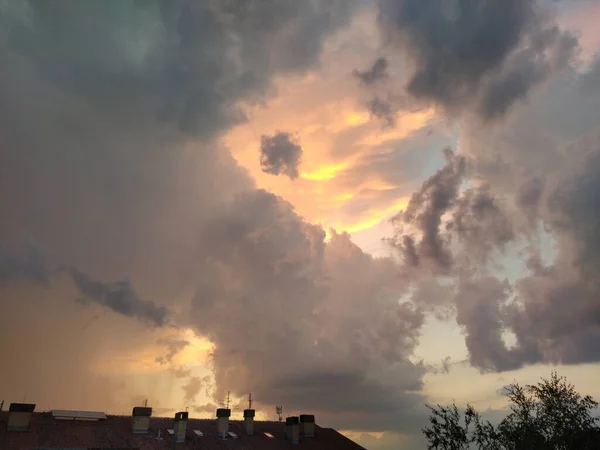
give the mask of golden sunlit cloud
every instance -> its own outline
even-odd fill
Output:
[[[185,329],[176,334],[170,333],[164,337],[187,341],[189,344],[176,353],[169,364],[161,364],[157,361],[157,357],[167,354],[166,346],[158,344],[158,338],[156,343],[137,349],[112,354],[108,357],[99,358],[93,365],[94,373],[109,375],[156,372],[163,371],[173,366],[204,366],[208,364],[210,355],[215,347],[208,339],[198,336],[191,329]]]
[[[364,214],[359,222],[347,224],[339,222],[334,223],[325,221],[327,230],[332,228],[338,232],[346,232],[350,234],[369,229],[378,225],[383,221],[388,219],[392,215],[400,211],[405,209],[411,197],[403,197],[388,207],[375,209],[371,210]],[[329,240],[330,234],[326,230],[326,235]]]
[[[342,171],[348,167],[349,163],[345,162],[344,163],[333,165],[325,165],[320,167],[314,171],[310,172],[304,172],[299,175],[304,179],[312,181],[322,181],[329,180],[335,178],[336,174]]]

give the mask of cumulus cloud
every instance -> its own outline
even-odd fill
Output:
[[[546,363],[573,364],[598,361],[598,332],[597,257],[594,251],[598,222],[593,204],[598,194],[599,128],[596,111],[600,94],[588,84],[596,69],[583,72],[570,71],[531,96],[531,101],[502,126],[489,128],[467,127],[460,143],[462,155],[448,153],[447,164],[423,184],[405,211],[396,218],[398,232],[392,242],[413,268],[412,275],[417,287],[412,296],[414,302],[429,310],[442,311],[452,308],[458,324],[463,327],[471,364],[485,371],[513,370],[527,364]],[[524,259],[524,269],[510,280],[501,276],[507,250]],[[435,303],[421,293],[420,286],[438,286],[441,281],[447,287],[434,289]],[[515,344],[509,347],[502,336],[507,330],[515,336]],[[555,248],[553,257],[544,256],[549,245]],[[456,157],[465,165],[456,171]]]
[[[261,136],[260,147],[260,164],[263,172],[275,175],[284,175],[293,180],[299,176],[299,168],[302,156],[302,147],[297,143],[297,139],[288,132],[278,132],[271,136]]]

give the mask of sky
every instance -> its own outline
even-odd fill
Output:
[[[514,0],[498,1],[420,0],[108,0],[1,1],[0,6],[0,362],[0,400],[36,402],[38,409],[87,409],[126,414],[146,399],[156,415],[169,415],[186,407],[197,417],[212,417],[229,394],[234,417],[240,417],[250,392],[259,418],[275,419],[275,405],[283,404],[284,416],[312,412],[320,425],[335,427],[370,450],[425,448],[420,429],[428,424],[426,404],[471,403],[493,421],[507,409],[500,389],[509,382],[532,383],[556,369],[582,392],[600,398],[597,376],[600,365],[600,231],[600,33],[596,24],[600,3],[595,0]]]

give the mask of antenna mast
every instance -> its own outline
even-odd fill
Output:
[[[282,420],[283,405],[277,405],[276,408],[276,412],[278,415],[278,419],[280,423]]]
[[[226,408],[229,409],[230,405],[230,391],[228,391],[226,403]]]
[[[250,392],[248,399],[249,405],[248,409],[252,409],[252,395]]]

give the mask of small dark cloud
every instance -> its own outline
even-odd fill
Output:
[[[293,180],[299,176],[299,168],[301,161],[303,151],[297,140],[291,133],[285,132],[278,132],[271,136],[261,136],[260,155],[260,162],[263,172],[275,175],[284,175]]]
[[[384,57],[379,57],[368,70],[364,71],[355,70],[353,74],[362,84],[366,86],[370,86],[380,82],[387,79],[389,75],[387,71],[388,65],[388,60]]]
[[[50,261],[42,250],[32,247],[24,258],[18,256],[0,248],[0,280],[12,282],[24,281],[37,284],[48,285],[59,276],[66,273],[71,277],[80,294],[84,296],[80,301],[90,299],[104,307],[125,316],[143,320],[157,326],[165,326],[168,320],[168,310],[164,307],[158,305],[152,301],[140,299],[134,291],[129,281],[122,281],[106,283],[96,281],[77,269]]]
[[[76,285],[82,294],[91,299],[95,302],[125,316],[132,317],[147,321],[152,325],[163,326],[167,324],[168,318],[168,311],[166,308],[148,300],[140,299],[135,292],[130,282],[126,280],[109,283],[104,283],[92,280],[85,274],[75,269],[70,269],[70,273]]]

